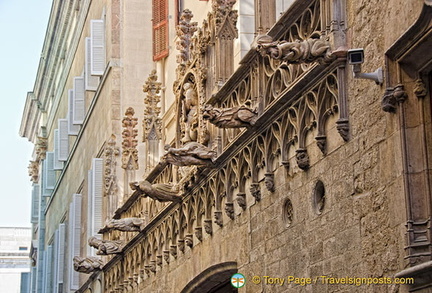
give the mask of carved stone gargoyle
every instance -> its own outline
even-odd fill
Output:
[[[90,237],[88,240],[88,244],[92,247],[96,248],[97,250],[96,254],[98,255],[102,255],[117,254],[121,253],[123,246],[123,242],[119,240],[115,241],[105,240],[98,239],[97,237]]]
[[[335,57],[331,54],[330,45],[326,40],[315,38],[310,38],[306,40],[297,40],[293,42],[279,41],[273,41],[272,37],[265,35],[260,35],[255,39],[255,43],[254,45],[257,51],[263,56],[269,56],[274,59],[278,59],[292,64],[318,62],[324,63],[332,61]]]
[[[253,110],[247,107],[247,105],[242,105],[238,107],[228,108],[215,108],[211,105],[207,104],[204,109],[203,114],[203,119],[209,120],[209,122],[215,125],[220,128],[237,128],[253,126],[255,124],[258,117],[258,114],[256,109]]]
[[[115,230],[127,232],[136,232],[140,231],[144,227],[145,223],[144,219],[138,218],[126,218],[122,219],[113,219],[111,220],[106,222],[105,226],[101,229],[100,228],[99,233],[109,232],[107,231]]]
[[[216,156],[216,152],[201,144],[197,142],[190,142],[179,148],[174,148],[168,145],[164,147],[167,152],[162,158],[165,162],[178,166],[190,166],[194,165],[201,166],[208,166],[212,165],[214,160]]]
[[[162,183],[158,184],[151,184],[149,181],[145,180],[143,181],[130,183],[131,190],[135,190],[134,194],[137,193],[142,195],[145,197],[149,197],[155,200],[162,202],[172,201],[173,202],[180,202],[182,198],[179,194],[178,186],[171,184]]]
[[[102,260],[96,257],[89,257],[85,258],[78,256],[73,257],[73,262],[74,270],[78,272],[89,274],[93,272],[102,270],[103,264]]]

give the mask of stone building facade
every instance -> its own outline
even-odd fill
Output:
[[[54,1],[42,57],[33,92],[28,95],[20,133],[36,144],[29,172],[34,183],[32,292],[365,292],[431,292],[431,231],[432,199],[430,189],[431,140],[430,73],[432,65],[431,36],[431,1],[365,1],[333,0],[282,1],[221,0],[87,1]],[[231,284],[234,273],[241,273],[245,279],[236,279],[238,289]]]

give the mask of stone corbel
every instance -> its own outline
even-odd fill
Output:
[[[403,103],[406,99],[407,97],[407,93],[405,92],[403,84],[399,84],[392,88],[392,87],[387,88],[382,99],[381,106],[383,111],[391,113],[393,113],[396,111],[398,102],[399,103]]]

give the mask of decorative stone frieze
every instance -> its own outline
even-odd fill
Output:
[[[120,149],[116,145],[116,138],[114,134],[107,140],[104,152],[104,162],[105,166],[104,171],[104,178],[105,196],[108,198],[107,203],[107,217],[111,217],[116,209],[118,205],[117,200],[117,194],[118,190],[116,170],[117,161],[117,157],[120,153]]]
[[[45,137],[37,137],[36,143],[35,145],[36,161],[39,162],[44,159],[45,159],[46,155],[47,147],[47,138]]]
[[[191,22],[193,15],[189,9],[185,9],[181,14],[179,23],[176,28],[176,33],[179,38],[177,42],[177,50],[181,51],[177,56],[177,63],[186,63],[190,58],[191,44],[192,36],[197,30],[197,22]]]

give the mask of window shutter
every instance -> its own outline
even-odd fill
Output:
[[[46,292],[47,286],[47,250],[45,250],[41,252],[42,254],[42,259],[41,257],[42,263],[42,282],[41,286],[42,290],[40,291],[45,292]],[[40,290],[39,287],[38,289]]]
[[[81,235],[81,201],[82,199],[80,194],[74,194],[72,201],[70,205],[69,214],[69,263],[68,267],[69,273],[69,283],[70,290],[75,290],[79,289],[79,273],[73,269],[73,258],[80,255]]]
[[[58,291],[58,252],[60,243],[59,240],[59,229],[57,229],[54,235],[52,264],[53,268],[52,277],[53,282],[52,283],[52,291],[53,293],[57,293]]]
[[[63,167],[63,163],[59,158],[60,154],[59,147],[59,129],[55,129],[54,132],[54,165],[53,163],[54,170],[61,170]]]
[[[103,75],[105,68],[105,48],[104,25],[104,20],[91,20],[90,26],[91,34],[91,75]]]
[[[85,90],[94,91],[96,91],[99,83],[99,76],[93,75],[91,73],[91,66],[92,62],[91,55],[91,39],[92,38],[88,37],[85,40],[85,70],[84,74],[85,80]]]
[[[73,89],[69,89],[68,92],[68,118],[67,116],[68,124],[68,134],[71,135],[77,135],[79,131],[80,127],[81,126],[77,124],[73,124],[73,116],[74,98],[74,94]]]
[[[46,196],[50,196],[52,191],[54,188],[56,181],[56,176],[54,168],[54,152],[47,152],[46,155],[46,159],[45,159],[43,164],[44,180],[44,191],[43,195]]]
[[[51,286],[52,284],[52,253],[53,249],[52,245],[49,245],[46,251],[44,251],[44,283],[43,287],[45,293],[50,293],[52,288]]]
[[[72,123],[75,124],[82,124],[84,120],[85,116],[85,94],[84,81],[84,77],[74,77],[73,92],[73,104]]]
[[[92,196],[93,192],[93,188],[92,169],[88,170],[87,183],[87,235],[87,239],[92,236],[93,236],[93,222],[92,220],[93,216],[92,209],[93,203],[92,205],[93,200]],[[95,256],[95,252],[93,248],[88,245],[87,248],[87,255]]]
[[[153,0],[153,60],[156,61],[168,56],[168,0]]]
[[[39,214],[39,204],[40,192],[39,188],[40,188],[38,184],[34,184],[32,188],[32,195],[31,214],[31,223],[34,224],[38,222]]]
[[[59,119],[58,122],[58,128],[59,126],[58,133],[59,131],[58,138],[58,148],[59,146],[58,159],[61,161],[67,161],[68,156],[69,152],[69,147],[68,126],[68,120],[66,119]]]
[[[31,291],[29,292],[33,293],[36,293],[36,289],[37,275],[37,267],[32,267],[31,270]]]
[[[92,190],[92,199],[93,197],[92,203],[93,225],[93,236],[97,236],[98,232],[102,227],[102,215],[103,193],[103,158],[93,158],[92,167],[92,181],[93,179],[92,185],[93,189]]]
[[[56,271],[57,279],[57,291],[54,292],[56,293],[60,293],[63,291],[62,289],[64,281],[64,270],[65,264],[64,260],[65,256],[65,246],[64,244],[66,240],[66,225],[63,223],[59,225],[59,233],[58,238],[59,242],[57,253],[58,251],[57,258],[57,273]]]

